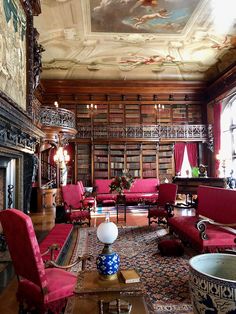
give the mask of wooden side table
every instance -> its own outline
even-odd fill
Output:
[[[122,280],[119,274],[117,279],[109,281],[105,281],[100,279],[97,270],[91,271],[86,270],[79,273],[77,283],[75,289],[75,295],[69,301],[66,308],[65,314],[69,313],[72,314],[80,313],[93,314],[107,314],[107,311],[101,312],[100,305],[101,301],[106,302],[110,302],[119,299],[121,302],[124,301],[128,302],[131,306],[130,314],[148,314],[149,312],[148,307],[144,299],[143,294],[144,289],[142,282],[125,284]]]
[[[131,309],[130,314],[147,314],[149,313],[147,305],[143,297],[141,296],[135,296],[121,295],[118,293],[111,294],[103,293],[104,294],[89,296],[82,296],[84,297],[76,296],[72,297],[69,301],[64,314],[77,314],[81,313],[92,314],[101,314],[99,304],[101,299],[108,302],[115,300],[118,298],[129,303],[131,305]],[[103,314],[107,314],[109,312],[103,312]]]
[[[118,278],[113,280],[104,280],[100,279],[99,275],[96,269],[91,271],[87,270],[86,271],[82,271],[78,274],[78,278],[77,283],[75,289],[75,293],[80,295],[85,294],[95,294],[107,292],[124,293],[128,292],[129,294],[138,295],[142,295],[143,291],[143,285],[141,281],[140,282],[132,283],[124,283],[121,278],[119,272],[118,274]]]

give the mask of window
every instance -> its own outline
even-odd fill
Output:
[[[192,172],[188,157],[187,151],[187,147],[185,145],[184,151],[184,155],[183,162],[181,170],[181,177],[192,177]]]
[[[229,103],[225,107],[222,114],[221,119],[221,142],[220,163],[220,176],[227,177],[234,176],[232,177],[236,178],[236,99],[235,96],[233,100],[232,98]]]

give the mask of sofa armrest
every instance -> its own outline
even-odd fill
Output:
[[[225,228],[236,227],[236,223],[225,224],[216,222],[215,221],[208,218],[202,218],[204,219],[200,219],[196,224],[196,227],[198,230],[200,234],[201,239],[203,240],[207,240],[208,238],[207,234],[206,233],[207,225],[208,223],[212,225]]]

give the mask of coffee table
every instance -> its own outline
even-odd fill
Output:
[[[131,309],[130,314],[148,314],[149,312],[147,305],[144,299],[143,292],[144,290],[142,282],[125,284],[121,279],[119,274],[117,279],[109,281],[105,281],[100,279],[98,274],[96,270],[92,271],[87,270],[79,272],[77,283],[75,289],[75,295],[69,301],[65,313],[75,314],[75,313],[98,314],[102,313],[107,314],[107,311],[101,312],[100,309],[100,305],[101,301],[108,302],[119,299],[122,302],[126,301],[131,305]]]

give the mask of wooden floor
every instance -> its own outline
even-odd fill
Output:
[[[17,281],[15,276],[9,281],[5,277],[6,282],[10,281],[9,282],[3,290],[0,295],[0,314],[13,314],[18,313],[18,305],[15,297],[17,286]],[[39,213],[32,213],[31,216],[35,229],[38,239],[40,238],[40,234],[44,233],[51,230],[55,223],[55,212],[53,210]],[[126,225],[131,226],[139,225],[140,226],[148,224],[147,213],[146,211],[141,212],[133,207],[133,210],[129,210],[127,214],[127,218]],[[100,212],[93,214],[91,226],[97,227],[101,221],[104,221],[105,213],[110,210],[110,220],[116,222],[116,211],[105,208]],[[195,210],[189,209],[175,209],[175,215],[193,215]],[[119,218],[120,219],[124,218],[123,213],[120,213]],[[124,224],[121,220],[117,225]]]

